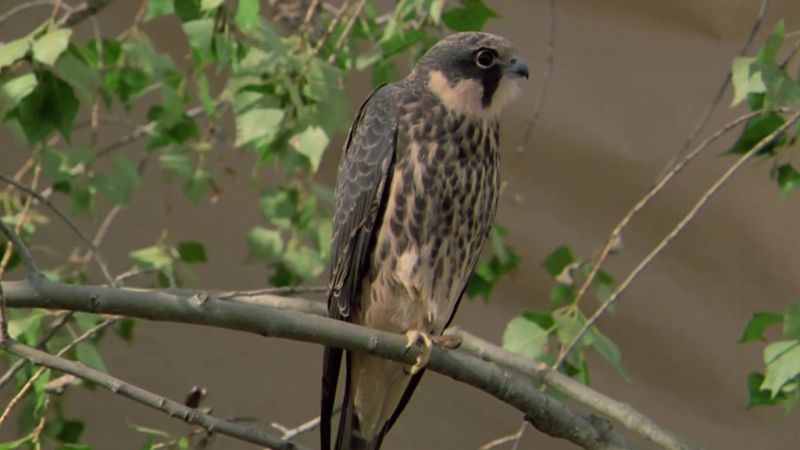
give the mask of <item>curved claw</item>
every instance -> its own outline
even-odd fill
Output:
[[[410,375],[414,375],[424,368],[430,358],[431,351],[434,343],[430,336],[426,333],[416,330],[411,330],[405,333],[407,341],[406,349],[409,349],[417,343],[421,344],[422,349],[414,364],[405,368],[406,373]]]

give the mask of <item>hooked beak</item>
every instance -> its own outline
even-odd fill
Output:
[[[511,59],[509,63],[504,70],[504,74],[511,78],[516,78],[523,77],[527,79],[529,78],[529,70],[526,64],[523,59],[516,55],[514,55]]]

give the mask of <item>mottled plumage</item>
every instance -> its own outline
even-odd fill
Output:
[[[485,33],[458,33],[443,40],[429,50],[405,80],[379,87],[363,104],[350,131],[338,173],[332,247],[332,263],[328,309],[331,317],[395,333],[414,331],[439,336],[452,319],[495,216],[499,192],[498,114],[517,89],[510,79],[528,75],[528,70],[505,38]],[[423,372],[410,376],[401,364],[364,354],[347,352],[344,403],[336,445],[336,450],[379,449],[382,439],[407,403]],[[331,416],[343,351],[326,347],[323,374],[321,441],[323,450],[330,449]]]

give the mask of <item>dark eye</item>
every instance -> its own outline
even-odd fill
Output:
[[[486,49],[482,49],[477,53],[475,62],[477,66],[483,69],[489,68],[493,64],[495,60],[495,53],[491,50]]]

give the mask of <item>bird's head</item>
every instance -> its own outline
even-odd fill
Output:
[[[450,35],[433,46],[419,61],[412,74],[413,78],[422,83],[450,110],[481,118],[492,118],[498,115],[506,104],[520,92],[516,81],[523,77],[527,79],[529,75],[528,67],[516,53],[512,44],[504,37],[482,32],[464,32]]]

